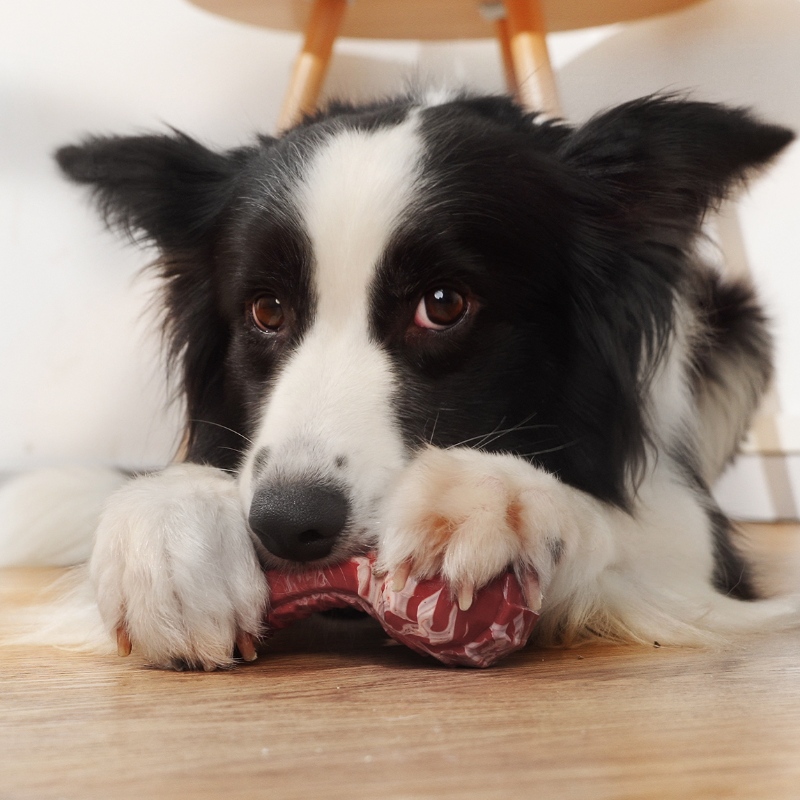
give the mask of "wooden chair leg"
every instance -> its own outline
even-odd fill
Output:
[[[547,49],[545,25],[540,0],[503,0],[505,5],[509,56],[513,66],[518,99],[522,105],[530,109],[544,112],[556,116],[561,115],[556,85]],[[501,47],[505,46],[501,37]]]
[[[309,19],[302,48],[295,63],[289,86],[279,118],[278,126],[279,130],[284,130],[300,120],[303,114],[313,112],[327,71],[333,45],[343,20],[348,0],[315,0]]]
[[[507,91],[519,100],[518,89],[513,59],[511,53],[511,43],[508,26],[506,9],[502,0],[487,0],[480,3],[479,10],[485,21],[494,24],[496,37],[499,44],[507,89]]]

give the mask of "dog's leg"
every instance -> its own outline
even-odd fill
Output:
[[[102,618],[111,637],[116,637],[123,656],[133,646],[152,665],[171,668],[201,668],[206,670],[232,665],[235,642],[245,660],[256,658],[251,637],[258,636],[267,599],[267,586],[242,512],[235,481],[219,469],[184,463],[131,481],[111,497],[99,524],[90,563],[90,572]]]
[[[612,535],[595,511],[596,501],[560,482],[557,478],[514,456],[490,454],[465,448],[442,449],[430,447],[422,451],[406,469],[386,502],[380,534],[379,567],[393,573],[395,586],[402,585],[406,576],[429,577],[439,572],[448,581],[462,608],[470,606],[473,592],[512,564],[523,572],[528,568],[536,569],[542,589],[546,592],[558,565],[580,547],[591,547],[595,554],[592,569],[600,572],[613,556]]]
[[[598,500],[517,457],[459,448],[444,450],[431,447],[423,450],[403,473],[384,509],[379,546],[379,567],[392,575],[395,588],[401,588],[410,573],[421,578],[441,572],[463,608],[469,606],[473,591],[510,566],[523,575],[528,568],[537,571],[544,600],[536,636],[545,643],[569,643],[598,634],[619,639],[669,643],[702,643],[727,634],[798,624],[797,607],[789,601],[743,602],[725,596],[713,588],[714,548],[710,517],[701,496],[682,480],[678,472],[663,462],[641,486],[631,513]],[[536,606],[538,598],[528,596],[529,604]]]

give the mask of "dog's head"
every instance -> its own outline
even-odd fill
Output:
[[[188,458],[239,471],[245,513],[268,550],[281,559],[339,558],[370,542],[377,506],[406,462],[418,447],[459,445],[518,454],[601,499],[625,506],[633,475],[645,459],[647,434],[643,395],[650,366],[672,330],[674,292],[684,278],[688,252],[704,214],[749,169],[764,164],[792,138],[787,130],[757,123],[743,111],[676,99],[650,98],[617,107],[576,129],[526,114],[505,99],[459,97],[435,106],[412,98],[361,108],[335,107],[276,138],[262,138],[253,146],[217,154],[182,134],[93,139],[58,152],[59,164],[72,179],[93,185],[106,220],[158,246],[166,300],[166,328],[173,362],[181,366],[188,413]]]

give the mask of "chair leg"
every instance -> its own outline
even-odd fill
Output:
[[[310,15],[302,48],[297,58],[279,118],[278,126],[279,130],[284,130],[300,120],[303,114],[313,112],[326,74],[334,42],[338,33],[349,0],[315,0]]]
[[[508,47],[515,77],[518,99],[522,105],[530,109],[544,112],[556,116],[561,115],[556,85],[547,49],[545,25],[540,0],[504,0],[507,27]],[[504,46],[501,36],[501,47]]]
[[[500,45],[502,60],[507,88],[509,93],[514,95],[519,101],[519,91],[511,49],[511,42],[507,19],[504,17],[495,21],[497,39]]]

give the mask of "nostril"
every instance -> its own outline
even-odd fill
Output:
[[[314,528],[309,530],[303,531],[298,535],[298,539],[301,544],[309,544],[320,540],[326,538],[324,534]]]
[[[249,516],[249,525],[270,553],[284,559],[303,562],[324,558],[332,552],[339,535],[345,527],[349,514],[349,500],[339,487],[323,484],[295,483],[272,483],[261,485],[253,498]]]

